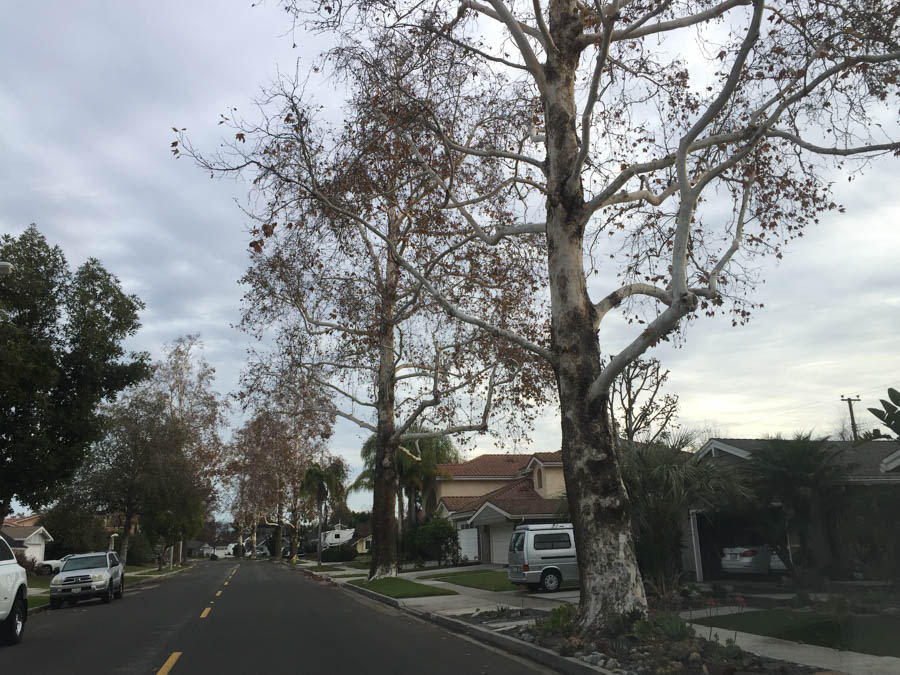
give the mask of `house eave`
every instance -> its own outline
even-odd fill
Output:
[[[752,455],[747,451],[728,444],[718,439],[710,439],[694,455],[690,460],[697,461],[717,450],[733,455],[744,460],[748,460]]]

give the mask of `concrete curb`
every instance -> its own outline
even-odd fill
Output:
[[[404,611],[418,618],[455,633],[464,635],[483,643],[548,667],[559,673],[566,675],[594,675],[598,673],[612,675],[611,671],[591,665],[577,659],[562,656],[548,649],[462,621],[430,612],[422,612],[408,607],[400,600],[386,596],[347,582],[339,587]]]

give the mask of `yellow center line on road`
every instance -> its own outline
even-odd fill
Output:
[[[222,595],[222,591],[220,590],[216,592],[216,597],[220,597]]]
[[[205,608],[201,614],[200,618],[206,618],[210,612],[212,608],[208,607],[206,608]]]
[[[157,671],[157,675],[167,675],[178,660],[182,654],[182,652],[173,652],[165,662],[161,668]]]

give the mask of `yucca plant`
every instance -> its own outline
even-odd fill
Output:
[[[874,408],[868,408],[869,412],[873,414],[883,424],[900,437],[900,392],[893,388],[888,388],[888,400],[881,399],[882,409]]]

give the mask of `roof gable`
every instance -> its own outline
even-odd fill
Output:
[[[24,527],[12,526],[8,526],[4,524],[1,529],[8,539],[15,540],[19,542],[23,542],[32,537],[38,535],[42,536],[48,542],[53,541],[53,538],[45,528],[41,526],[30,526]]]

